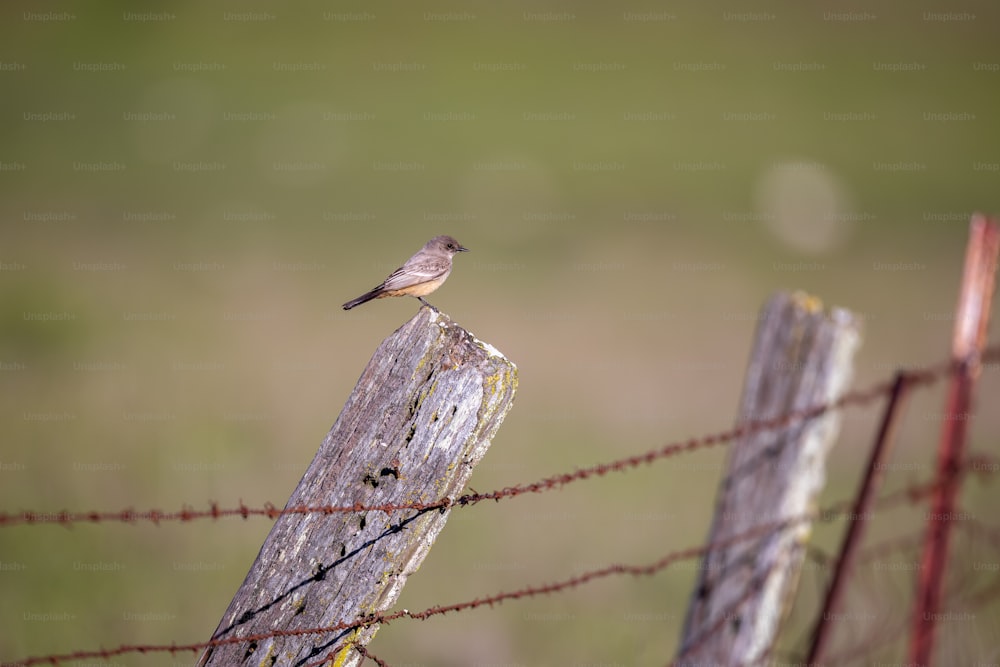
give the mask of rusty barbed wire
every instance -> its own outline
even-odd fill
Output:
[[[510,486],[487,493],[467,493],[455,499],[443,498],[427,502],[414,502],[367,505],[360,503],[342,506],[324,505],[313,506],[299,505],[279,509],[270,502],[261,507],[250,507],[241,502],[236,508],[223,508],[213,501],[207,510],[198,510],[188,507],[172,512],[154,509],[142,511],[128,508],[117,511],[47,512],[28,510],[14,513],[0,512],[0,528],[22,525],[58,524],[67,527],[79,523],[96,523],[114,521],[125,523],[149,522],[155,525],[169,521],[185,522],[203,519],[266,517],[273,520],[285,515],[298,514],[329,514],[342,513],[416,511],[470,506],[486,500],[499,500],[529,493],[540,493],[560,488],[571,483],[616,472],[622,472],[666,458],[730,442],[736,439],[761,432],[783,428],[793,423],[819,417],[828,412],[852,406],[864,406],[890,393],[893,381],[883,381],[861,390],[853,390],[830,402],[787,413],[771,419],[745,421],[731,429],[664,445],[639,454],[545,478],[532,483]],[[956,362],[949,360],[921,369],[905,371],[910,388],[929,385],[956,371]],[[981,360],[1000,359],[1000,344],[986,349]]]
[[[652,575],[677,561],[702,556],[713,550],[725,549],[745,540],[749,540],[808,521],[832,522],[853,508],[853,500],[846,499],[810,513],[780,521],[763,524],[745,532],[704,546],[669,554],[659,561],[647,566],[612,566],[589,572],[574,578],[551,585],[525,589],[472,602],[430,608],[419,613],[400,612],[384,617],[386,621],[406,617],[422,620],[438,614],[442,615],[451,611],[462,611],[487,604],[491,607],[507,599],[517,599],[552,593],[578,586],[595,579],[615,574]],[[902,488],[878,499],[875,504],[880,507],[891,507],[903,504],[913,504],[933,494],[941,483],[938,478],[927,482]],[[690,653],[696,649],[724,624],[727,619],[752,596],[755,586],[759,586],[767,575],[766,571],[757,575],[750,583],[744,593],[730,604],[701,638],[686,649],[685,653]],[[957,473],[961,477],[974,471],[982,475],[977,466],[981,459],[971,457]],[[332,650],[321,660],[310,664],[305,667],[320,667],[334,659],[344,646],[340,645]],[[684,666],[683,653],[668,664],[672,667]],[[344,627],[334,627],[333,632],[358,627],[348,624]],[[379,623],[379,619],[375,618],[365,625]]]
[[[492,607],[507,601],[549,595],[578,587],[596,580],[618,575],[651,576],[679,562],[700,557],[711,551],[723,549],[810,521],[833,521],[843,516],[853,505],[853,499],[845,499],[801,515],[758,525],[751,529],[718,541],[668,553],[656,561],[643,565],[613,564],[551,583],[532,586],[447,605],[436,605],[415,613],[405,609],[395,612],[373,614],[364,618],[320,627],[287,630],[275,629],[260,633],[238,637],[219,638],[197,643],[160,645],[121,645],[115,648],[81,651],[58,655],[34,656],[1,664],[22,667],[45,664],[58,665],[63,662],[99,659],[107,660],[130,653],[176,653],[194,652],[218,646],[255,642],[282,637],[331,634],[376,625],[388,625],[400,619],[424,620],[439,615],[470,610],[486,606]],[[877,500],[877,507],[893,507],[900,504],[914,504],[933,493],[941,482],[937,478],[923,483],[902,488]],[[346,647],[343,643],[331,651],[325,661]],[[967,463],[957,473],[961,476],[967,475],[971,464]]]
[[[27,511],[16,514],[0,513],[0,526],[51,523],[69,526],[78,522],[120,521],[133,523],[142,519],[155,523],[171,520],[188,521],[203,518],[266,516],[273,519],[288,514],[414,510],[473,505],[484,500],[498,500],[526,493],[537,493],[561,487],[572,482],[630,469],[675,455],[726,442],[763,430],[781,428],[795,421],[815,418],[829,411],[853,405],[864,405],[888,393],[893,383],[882,382],[865,389],[848,392],[834,401],[766,420],[746,421],[730,430],[666,445],[638,455],[543,479],[535,483],[518,485],[483,494],[477,493],[466,494],[454,500],[446,498],[431,502],[373,506],[358,504],[345,507],[324,507],[294,506],[280,510],[269,503],[262,508],[251,508],[241,502],[238,508],[222,509],[214,502],[206,512],[185,508],[173,514],[156,510],[144,512],[127,509],[119,512],[41,513]],[[0,665],[57,665],[65,661],[101,658],[106,660],[127,653],[194,652],[215,646],[263,640],[276,637],[324,634],[391,622],[403,618],[422,620],[435,616],[499,604],[505,601],[551,594],[580,586],[595,580],[615,575],[650,576],[677,562],[702,556],[712,550],[724,548],[806,521],[832,521],[852,505],[852,501],[844,500],[814,512],[760,526],[724,540],[670,553],[647,565],[614,564],[550,584],[533,586],[449,605],[438,605],[419,612],[399,611],[324,627],[289,630],[276,629],[250,636],[223,638],[190,644],[148,645],[122,645],[116,648],[32,657]],[[942,481],[936,479],[921,485],[911,485],[877,500],[876,506],[882,507],[905,501],[913,504],[937,490]],[[946,361],[922,370],[906,372],[912,387],[930,384],[956,369],[956,361]],[[996,472],[996,466],[981,466],[982,458],[969,457],[958,473],[964,476],[975,463],[978,472]],[[987,349],[981,357],[982,362],[1000,358],[1000,345]]]
[[[869,632],[852,646],[843,647],[838,651],[834,652],[822,662],[829,665],[847,664],[864,657],[871,659],[873,652],[885,648],[905,635],[908,620],[905,616],[894,618],[890,615],[891,625],[873,624]],[[947,607],[951,608],[961,601],[963,610],[973,610],[995,602],[1000,591],[1000,579],[995,578],[979,590],[961,591],[952,586],[947,597]],[[918,552],[923,539],[922,533],[902,537],[876,546],[872,549],[876,556],[885,554],[877,552],[894,551],[902,552],[908,550]],[[969,518],[955,524],[957,529],[964,530],[984,530],[1000,537],[1000,527],[989,526],[973,518]],[[806,656],[793,654],[788,656],[787,662],[806,664]],[[1000,543],[991,543],[995,551],[1000,552]],[[970,475],[979,474],[974,471],[966,471]]]
[[[376,656],[367,651],[366,647],[359,644],[354,644],[353,648],[365,658],[373,661],[380,667],[390,667],[387,663]],[[325,660],[324,663],[318,663],[317,666],[318,667],[325,663]],[[305,667],[312,667],[312,665],[308,665]]]

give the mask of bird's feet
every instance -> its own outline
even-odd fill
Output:
[[[434,311],[436,312],[440,312],[439,310],[421,297],[417,297],[420,302],[424,305],[430,308]]]

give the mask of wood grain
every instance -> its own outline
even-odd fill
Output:
[[[518,381],[516,367],[490,346],[478,340],[444,315],[426,307],[379,346],[287,504],[344,506],[433,501],[442,497],[457,498],[511,406]],[[450,510],[436,510],[284,515],[275,523],[248,574],[222,618],[212,638],[244,637],[276,629],[289,630],[321,627],[355,621],[393,606],[408,578],[419,567],[448,518]],[[368,643],[378,626],[328,633],[277,637],[214,647],[203,653],[200,665],[231,667],[235,665],[301,665],[316,661],[344,642]],[[357,665],[361,654],[347,646],[337,654],[336,665]]]

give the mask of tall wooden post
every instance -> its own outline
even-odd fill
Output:
[[[442,314],[425,307],[381,344],[367,366],[342,411],[286,506],[370,506],[453,499],[461,492],[511,406],[517,383],[516,367],[491,346],[480,341]],[[277,520],[212,638],[250,637],[276,630],[291,631],[356,622],[393,606],[409,575],[417,570],[449,516],[449,508],[417,511],[284,514]],[[204,652],[199,664],[212,667],[300,665],[320,660],[337,647],[336,665],[356,665],[361,657],[352,645],[365,645],[377,631],[377,624],[327,633],[287,634],[213,646]]]
[[[800,521],[783,528],[706,553],[689,609],[675,665],[755,665],[769,652],[794,590],[801,567],[810,526]],[[779,293],[763,307],[747,374],[739,424],[774,419],[833,401],[845,390],[851,376],[853,356],[860,339],[857,321],[848,311],[837,309],[825,314],[817,300],[806,295]],[[839,427],[839,415],[832,411],[810,419],[790,421],[786,427],[751,432],[735,441],[719,491],[716,510],[708,542],[721,542],[781,521],[800,518],[814,508],[814,501],[825,481],[825,458]]]

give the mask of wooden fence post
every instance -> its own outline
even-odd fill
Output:
[[[457,498],[510,408],[517,385],[516,367],[492,347],[478,340],[445,315],[425,307],[379,346],[286,506],[372,506]],[[335,664],[356,665],[361,657],[353,645],[365,645],[377,631],[376,625],[318,634],[293,634],[299,630],[360,621],[395,604],[408,576],[416,571],[448,518],[450,508],[423,510],[284,514],[276,521],[248,574],[232,600],[212,638],[247,637],[281,629],[282,635],[213,646],[203,653],[199,665],[232,667],[236,665],[271,666],[302,665],[321,660],[338,646]]]
[[[800,522],[706,553],[689,608],[675,665],[756,665],[769,653],[795,589],[805,552],[804,545],[811,526]],[[833,401],[844,391],[850,380],[853,357],[860,341],[858,322],[849,312],[838,308],[826,315],[816,299],[800,293],[780,293],[771,298],[762,310],[747,373],[739,419],[739,424],[774,419]],[[816,498],[825,481],[825,458],[839,427],[839,415],[834,410],[806,420],[791,420],[786,426],[749,433],[735,440],[720,487],[709,543],[722,542],[760,527],[799,517],[813,510]]]

